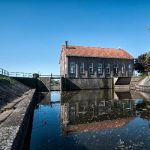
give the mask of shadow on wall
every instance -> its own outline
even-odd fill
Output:
[[[38,93],[39,92],[49,92],[48,86],[47,88],[46,85],[40,80],[36,78],[32,78],[20,77],[11,77],[14,79],[27,86],[33,89],[36,89]]]
[[[92,79],[90,78],[91,79],[84,78],[80,79],[76,78],[62,78],[61,81],[62,84],[61,89],[63,91],[80,90],[84,90],[97,89],[112,89],[113,87],[113,79],[111,78],[101,78],[97,79],[97,78]]]

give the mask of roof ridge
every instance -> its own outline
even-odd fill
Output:
[[[121,48],[117,48],[103,47],[98,47],[92,46],[88,46],[74,45],[68,45],[68,47],[76,47],[89,48],[102,49],[108,49],[112,50],[110,49],[119,50],[124,50],[125,52],[125,50]],[[66,45],[61,45],[64,46]]]

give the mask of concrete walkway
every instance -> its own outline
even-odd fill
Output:
[[[30,104],[31,106],[33,96],[35,92],[35,90],[33,89],[25,93],[19,98],[16,99],[10,103],[9,102],[6,106],[1,109],[0,118],[0,150],[7,150],[16,149],[18,150],[18,146],[19,147],[21,147],[22,141],[20,140],[24,138],[21,137],[24,136],[25,129],[26,129],[25,125],[26,126],[25,122],[26,122],[28,118],[27,115],[29,110]],[[19,148],[20,149],[22,148]]]

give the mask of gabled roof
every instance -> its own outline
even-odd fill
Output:
[[[132,57],[129,53],[122,49],[108,48],[100,48],[92,47],[76,46],[70,46],[70,45],[66,47],[64,45],[63,47],[65,51],[65,54],[68,56],[74,56],[89,57],[93,57],[108,58],[114,58],[129,59],[134,59],[133,56]]]

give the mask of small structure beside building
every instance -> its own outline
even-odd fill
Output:
[[[133,74],[133,69],[134,59],[129,53],[122,49],[108,48],[84,47],[86,46],[74,46],[68,45],[67,41],[66,44],[62,46],[61,54],[60,59],[60,72],[61,76],[64,76],[64,78],[69,79],[79,79],[83,81],[82,79],[106,79],[116,77],[131,77]],[[72,84],[76,85],[75,83]],[[80,88],[83,89],[85,88]]]

